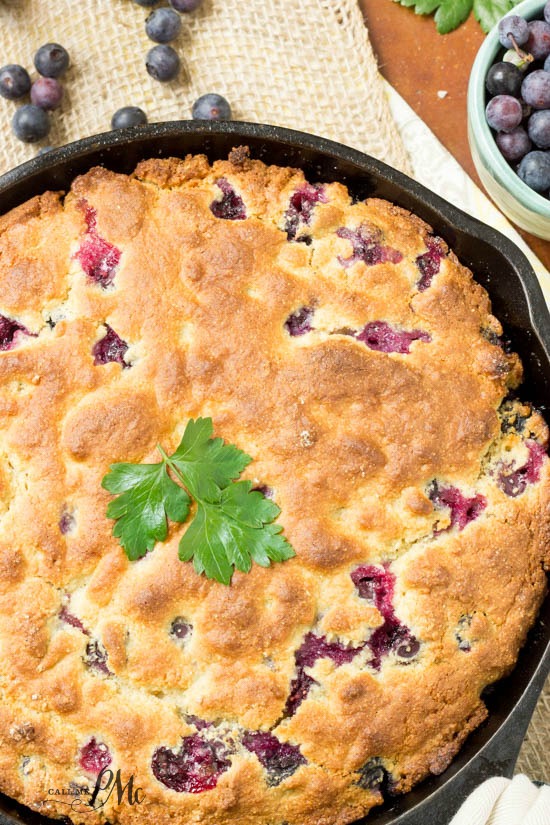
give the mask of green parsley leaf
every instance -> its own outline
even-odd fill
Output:
[[[503,17],[516,5],[516,0],[474,0],[473,7],[475,16],[485,32],[489,32],[499,21]]]
[[[225,444],[221,438],[212,438],[213,429],[212,420],[199,418],[188,422],[180,444],[170,459],[185,478],[185,484],[194,498],[212,501],[218,500],[220,490],[236,479],[253,459],[234,445]]]
[[[117,520],[112,533],[119,539],[129,559],[136,560],[152,549],[157,541],[165,541],[168,532],[167,519],[183,522],[187,518],[190,502],[187,492],[168,476],[167,468],[164,462],[159,464],[137,465],[120,463],[112,465],[109,473],[103,479],[102,486],[110,492],[120,494],[117,498],[110,502],[107,509],[107,517]]]
[[[435,14],[435,19],[437,30],[440,34],[445,34],[451,32],[461,24],[467,20],[472,9],[472,0],[442,0],[440,5]]]
[[[294,556],[294,551],[282,534],[282,526],[273,523],[281,511],[279,507],[257,490],[253,490],[251,481],[235,481],[252,459],[237,447],[225,444],[221,438],[212,438],[213,429],[211,419],[189,420],[178,449],[169,457],[159,445],[162,462],[157,464],[114,463],[101,483],[103,487],[117,496],[108,506],[107,516],[116,520],[112,533],[119,538],[128,558],[135,560],[154,548],[156,542],[166,540],[169,520],[184,523],[190,512],[191,497],[197,503],[196,512],[180,542],[179,555],[184,562],[193,559],[195,571],[228,585],[235,568],[248,573],[254,561],[265,568],[273,561],[281,562]]]
[[[257,491],[251,491],[251,482],[244,481],[235,483],[224,489],[217,505],[207,502],[199,504],[196,516],[180,541],[179,556],[181,560],[187,561],[193,558],[195,570],[228,585],[234,568],[246,573],[250,571],[253,560],[261,566],[268,567],[271,560],[283,561],[294,556],[294,551],[283,536],[279,525],[267,524],[279,513],[279,508]]]
[[[414,7],[416,15],[428,15],[434,12],[437,29],[440,34],[445,34],[450,32],[466,21],[473,7],[475,16],[485,32],[489,32],[494,25],[513,8],[516,0],[393,0],[406,7]]]

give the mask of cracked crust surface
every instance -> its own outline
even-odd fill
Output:
[[[340,183],[326,184],[310,212],[298,207],[297,234],[288,240],[292,198],[306,186],[302,172],[253,162],[241,148],[211,167],[205,157],[143,161],[131,177],[96,168],[76,180],[66,197],[50,192],[0,217],[0,315],[25,327],[0,355],[0,791],[52,817],[70,814],[74,822],[236,825],[347,825],[382,801],[381,791],[404,792],[430,773],[441,773],[486,713],[480,693],[512,668],[545,593],[550,507],[550,476],[545,423],[528,405],[505,400],[522,380],[518,357],[503,350],[487,294],[421,220],[377,198],[355,203]],[[235,576],[229,588],[198,576],[176,556],[181,526],[141,561],[130,563],[113,537],[101,480],[113,461],[155,461],[155,444],[175,449],[188,418],[211,415],[216,433],[254,457],[246,476],[272,489],[295,560]],[[200,793],[176,792],[157,779],[150,766],[158,747],[175,750],[198,730],[194,717],[212,724],[202,736],[224,742],[230,763],[213,788]],[[81,749],[93,739],[104,744],[124,777],[133,776],[146,795],[141,806],[109,801],[98,814],[73,812],[48,790],[94,784],[94,774],[82,769]],[[390,646],[376,668],[367,643],[389,618],[352,582],[351,573],[363,564],[392,574],[394,615],[419,643],[416,655],[404,660]],[[271,730],[280,741],[299,747],[303,760],[292,774],[271,785],[259,759],[241,744],[243,731]],[[362,648],[347,662],[320,657],[305,671],[313,683],[293,714],[284,711],[297,671],[296,654],[309,632],[332,644]],[[85,275],[79,251],[93,236],[121,252],[112,283],[104,286]],[[373,322],[425,333],[404,352],[374,350],[357,335]],[[93,350],[109,325],[128,347],[121,362],[94,363]],[[210,207],[223,201],[222,178],[242,201],[246,218],[217,218]],[[448,489],[485,503],[460,526],[453,515]],[[289,335],[288,319],[305,307],[312,312],[307,333]],[[437,270],[421,289],[422,258],[437,243]],[[192,628],[182,644],[169,633],[177,616]],[[361,255],[342,231],[366,227]],[[105,655],[106,671],[90,665],[90,644]],[[373,781],[368,767],[383,765],[385,780]]]

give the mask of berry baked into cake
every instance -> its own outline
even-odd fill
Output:
[[[381,199],[354,202],[344,185],[308,182],[301,171],[255,162],[242,147],[211,166],[204,156],[142,162],[130,177],[97,167],[75,180],[69,193],[46,192],[0,218],[0,791],[49,817],[133,825],[346,825],[430,774],[440,774],[487,713],[481,693],[510,670],[544,597],[548,562],[550,481],[546,425],[538,412],[517,397],[522,371],[518,356],[506,350],[486,292],[422,220]]]

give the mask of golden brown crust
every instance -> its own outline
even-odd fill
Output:
[[[468,734],[486,717],[481,691],[511,669],[545,592],[543,565],[550,566],[550,465],[542,450],[548,435],[543,419],[527,405],[504,400],[521,379],[520,359],[503,351],[487,294],[422,220],[377,198],[354,204],[338,182],[308,189],[300,170],[265,166],[240,147],[211,167],[204,156],[141,162],[132,177],[97,168],[78,178],[65,198],[49,192],[0,218],[0,315],[24,327],[0,353],[0,790],[51,816],[71,815],[75,823],[246,825],[347,825],[381,802],[381,791],[405,792],[429,773],[442,773]],[[273,489],[295,560],[234,576],[230,589],[199,576],[176,556],[182,526],[143,560],[130,564],[112,535],[101,480],[113,461],[154,461],[156,443],[174,448],[189,417],[212,416],[216,433],[254,456],[246,476]],[[94,783],[81,752],[93,740],[104,745],[126,782],[132,773],[146,796],[141,805],[111,800],[97,813],[72,811],[51,789]],[[172,789],[151,769],[157,753],[198,739],[224,749],[227,761],[214,787],[196,794]],[[299,763],[269,772],[243,743],[247,733],[262,730],[299,749]],[[94,242],[103,251],[118,250],[112,283],[101,284],[87,273],[82,250]],[[94,363],[93,349],[110,328],[128,345],[123,362]],[[381,351],[358,336],[371,324],[387,324],[394,351]],[[299,657],[313,634],[333,651],[300,668]],[[247,217],[219,217],[227,191]],[[292,336],[288,326],[307,307],[309,331]],[[177,617],[193,628],[182,643],[169,630]],[[307,682],[301,703],[287,704],[300,674]],[[371,571],[365,590],[351,579],[360,566]],[[402,331],[417,337],[399,352]]]

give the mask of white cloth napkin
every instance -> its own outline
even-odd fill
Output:
[[[518,774],[511,780],[501,777],[494,777],[483,782],[466,800],[449,825],[550,825],[550,786],[546,785],[538,787],[522,774]]]

